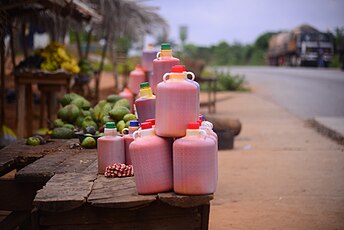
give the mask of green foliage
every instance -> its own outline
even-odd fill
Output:
[[[339,56],[337,53],[335,56],[334,54],[332,61],[329,66],[330,67],[335,68],[339,68],[341,65],[340,61]]]
[[[247,91],[248,89],[246,86],[246,81],[244,76],[242,75],[233,75],[228,72],[224,73],[225,72],[217,72],[215,75],[217,76],[218,80],[216,86],[216,90],[219,91]],[[202,76],[206,78],[208,76],[215,76],[213,75],[215,74],[207,70],[203,71]],[[206,91],[208,90],[208,85],[205,83],[201,83],[200,88],[201,86],[201,90]]]

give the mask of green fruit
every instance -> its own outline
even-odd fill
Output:
[[[82,123],[85,117],[81,116],[78,116],[78,117],[75,122],[75,125],[78,127],[82,127]]]
[[[79,95],[74,93],[69,93],[71,94],[66,94],[61,98],[60,102],[63,107],[69,104],[75,99],[82,96]]]
[[[85,117],[82,123],[82,128],[85,134],[86,132],[87,134],[86,128],[91,127],[95,127],[93,128],[97,129],[97,125],[90,116],[86,117]]]
[[[91,117],[92,115],[93,120],[97,121],[101,121],[99,120],[104,116],[103,113],[103,108],[107,102],[105,101],[107,100],[101,100],[101,102],[100,100],[96,106],[95,106],[93,110],[89,111],[91,112]]]
[[[106,101],[111,103],[115,103],[121,99],[123,98],[115,94],[111,94],[113,95],[109,95],[106,100]]]
[[[130,111],[128,108],[121,106],[117,107],[116,107],[112,109],[109,113],[110,117],[114,119],[116,121],[122,120],[125,115],[131,112]]]
[[[106,123],[106,122],[113,121],[115,120],[113,119],[109,116],[103,116],[103,117],[101,121],[101,125],[107,124]]]
[[[87,137],[82,141],[81,146],[85,148],[95,148],[96,146],[96,140],[92,137]]]
[[[66,128],[73,130],[74,130],[75,126],[74,128],[74,125],[70,124],[64,124],[63,127]]]
[[[29,145],[36,146],[41,144],[39,143],[41,143],[39,138],[35,137],[30,137],[26,140],[26,144]]]
[[[127,122],[131,120],[137,120],[136,116],[134,114],[128,113],[130,114],[126,114],[123,118],[124,121]]]
[[[91,105],[89,101],[82,97],[79,97],[75,99],[69,104],[74,104],[78,106],[78,108],[86,110],[90,109]]]
[[[58,119],[60,118],[56,119],[55,119],[53,123],[55,128],[58,127],[63,127],[64,123],[62,120],[63,119]]]
[[[58,118],[60,118],[65,122],[69,123],[73,123],[77,118],[80,114],[80,110],[77,106],[73,104],[69,104],[62,108],[58,111]]]
[[[81,114],[85,117],[87,116],[91,116],[91,111],[94,109],[90,108],[89,110],[81,110]]]
[[[61,127],[63,128],[54,128],[52,132],[51,137],[54,139],[70,139],[74,137],[74,133],[72,129]]]
[[[125,128],[129,128],[130,122],[130,120],[125,123]]]
[[[122,133],[122,131],[125,127],[126,124],[125,123],[123,120],[121,120],[118,122],[117,123],[116,127],[118,132],[121,133]]]
[[[130,109],[130,102],[126,99],[121,99],[116,102],[114,107],[117,107],[122,106],[127,108]]]

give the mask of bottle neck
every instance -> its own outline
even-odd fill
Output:
[[[170,73],[169,78],[169,80],[174,81],[181,81],[185,80],[187,75],[184,73]]]
[[[129,126],[128,130],[129,132],[129,134],[133,134],[136,130],[138,130],[139,127],[137,126]]]
[[[155,98],[155,97],[152,93],[152,91],[150,87],[146,87],[148,88],[144,88],[140,89],[140,97],[147,98]]]
[[[104,136],[113,136],[117,135],[117,129],[115,128],[105,128],[104,131]]]
[[[141,137],[155,136],[154,129],[152,128],[148,129],[146,129],[138,131],[140,132],[140,137],[143,138]]]
[[[172,56],[172,50],[161,50],[160,53],[160,57],[163,58],[171,58]]]
[[[195,137],[199,138],[201,137],[200,134],[200,130],[198,129],[187,129],[186,132],[186,137]]]

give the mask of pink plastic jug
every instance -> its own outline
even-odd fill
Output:
[[[140,97],[135,101],[135,105],[138,121],[139,119],[140,123],[144,122],[148,119],[152,119],[155,118],[156,104],[156,98],[152,93],[151,89],[148,83],[149,82],[145,82],[140,85],[140,94],[139,92]]]
[[[119,93],[119,97],[120,96],[123,98],[127,99],[130,103],[130,110],[133,114],[134,97],[133,93],[131,92],[129,88],[125,87],[122,92]]]
[[[145,122],[141,124],[141,129],[133,133],[134,141],[130,144],[129,148],[135,174],[135,179],[137,191],[140,194],[153,194],[172,190],[173,186],[172,163],[172,151],[171,146],[168,140],[155,135],[151,123]]]
[[[124,140],[125,148],[125,164],[129,165],[132,164],[129,148],[130,143],[134,140],[133,135],[134,132],[139,129],[139,122],[136,120],[131,120],[128,128],[124,128],[122,131],[123,136]]]
[[[217,159],[214,145],[215,145],[214,141],[206,137],[206,132],[203,130],[199,130],[199,126],[198,122],[189,123],[186,133],[186,136],[178,139],[173,143],[173,166],[174,186],[174,190],[176,193],[188,195],[197,195],[215,193],[217,183],[216,160]]]
[[[171,72],[172,68],[174,65],[178,65],[180,64],[180,60],[179,59],[172,56],[172,52],[170,44],[166,43],[165,43],[161,45],[161,51],[157,54],[157,58],[153,60],[153,75],[150,79],[150,84],[152,88],[153,93],[156,94],[156,90],[157,84],[163,81],[163,77],[165,73],[167,73]]]
[[[131,71],[129,77],[129,83],[128,85],[131,92],[137,95],[139,92],[140,88],[140,84],[144,82],[146,82],[146,78],[145,74],[140,65],[136,65],[136,66],[135,70]]]
[[[154,50],[154,48],[152,44],[148,44],[147,49],[143,50],[142,55],[142,69],[147,72],[149,72],[153,71],[153,61],[156,57],[158,52],[157,50]]]
[[[174,66],[171,73],[166,73],[164,76],[164,81],[158,84],[157,89],[156,112],[156,121],[155,130],[157,135],[164,137],[180,137],[185,136],[187,126],[189,122],[193,122],[198,120],[199,110],[200,105],[199,100],[199,88],[194,84],[192,82],[195,76],[192,72],[185,72],[185,66]],[[192,76],[192,80],[186,78],[188,74]],[[168,75],[169,79],[167,80]]]
[[[117,131],[115,127],[115,123],[113,122],[107,122],[104,131],[104,136],[101,137],[97,139],[98,166],[98,173],[100,174],[104,174],[105,170],[106,167],[114,164],[115,163],[125,163],[124,141],[123,137],[117,136]]]

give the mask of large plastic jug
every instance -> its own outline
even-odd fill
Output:
[[[196,85],[192,83],[195,77],[193,73],[185,71],[185,66],[173,66],[172,73],[166,73],[164,76],[164,81],[158,84],[157,89],[156,112],[155,120],[156,118],[155,130],[157,135],[165,137],[180,137],[185,136],[187,126],[189,122],[193,122],[198,120],[199,110],[200,105],[199,100],[199,89]],[[186,78],[188,74],[192,76],[192,80]],[[167,79],[168,75],[170,79]]]
[[[146,82],[146,78],[145,74],[140,65],[136,65],[136,66],[135,70],[131,71],[129,77],[129,82],[128,86],[132,93],[134,93],[136,96],[139,92],[140,88],[140,84],[144,82]]]
[[[134,97],[134,96],[130,89],[126,87],[125,87],[122,92],[119,93],[119,97],[120,96],[123,98],[127,99],[130,103],[130,109],[131,113],[133,113]]]
[[[98,166],[98,173],[100,174],[104,174],[105,170],[106,167],[114,164],[115,163],[125,163],[124,141],[123,137],[117,136],[117,130],[115,127],[115,123],[113,122],[107,122],[104,131],[104,136],[101,137],[97,139]]]
[[[128,128],[124,128],[122,131],[123,136],[124,140],[125,148],[125,164],[129,165],[132,164],[129,148],[130,143],[134,140],[133,135],[134,132],[139,129],[139,122],[136,120],[132,120],[129,122],[129,126]]]
[[[140,84],[140,91],[139,95],[140,97],[135,101],[135,105],[138,121],[139,119],[140,123],[144,122],[148,119],[152,119],[155,118],[156,104],[156,99],[155,95],[153,95],[150,87],[147,81],[144,83]]]
[[[186,136],[178,139],[173,143],[173,165],[174,187],[174,191],[179,194],[192,195],[210,194],[215,192],[217,183],[217,175],[216,168],[217,152],[214,147],[215,145],[214,141],[206,137],[207,135],[205,131],[199,129],[199,122],[193,122],[189,124],[186,132]]]
[[[172,56],[172,50],[170,44],[166,43],[165,43],[161,45],[161,51],[157,54],[157,58],[153,60],[153,75],[150,79],[150,84],[152,88],[153,93],[156,94],[156,90],[157,84],[163,81],[163,74],[171,72],[172,68],[174,65],[178,65],[180,64],[180,60],[179,59]]]
[[[148,44],[147,48],[142,52],[142,69],[147,72],[149,72],[153,71],[153,60],[156,58],[158,51],[154,49],[153,45],[152,44]]]
[[[172,151],[171,146],[168,140],[164,138],[155,135],[151,123],[145,122],[141,124],[141,129],[133,133],[134,141],[130,144],[129,148],[135,174],[135,179],[137,191],[140,194],[153,194],[172,190],[173,186],[172,163]]]

